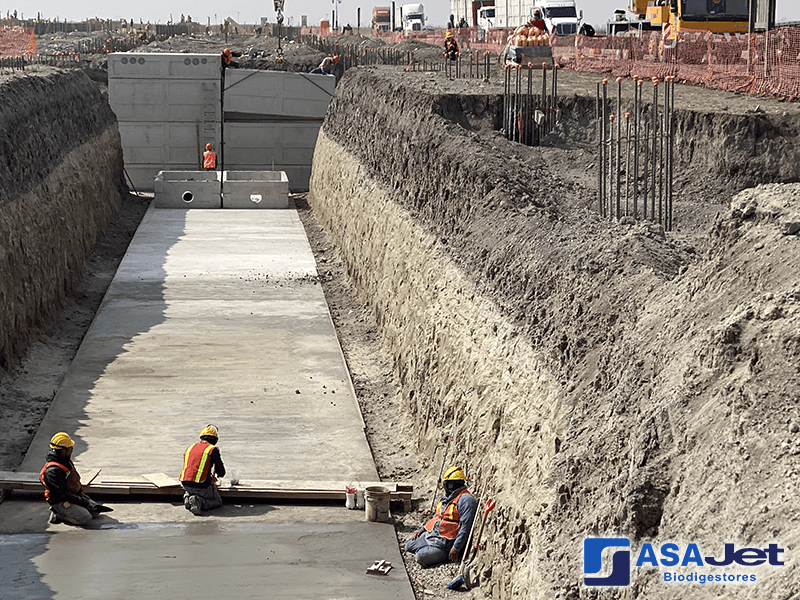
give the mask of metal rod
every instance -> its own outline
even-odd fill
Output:
[[[634,156],[633,161],[634,165],[633,186],[633,213],[635,218],[638,218],[638,206],[639,148],[640,141],[639,136],[639,121],[640,113],[642,81],[636,79],[634,87],[634,127],[635,131],[634,136]]]
[[[658,106],[658,80],[653,77],[653,114],[652,118],[653,124],[652,149],[652,164],[651,197],[651,215],[653,220],[660,219],[660,214],[656,218],[656,193],[658,160],[657,145],[659,131]]]
[[[622,119],[617,117],[617,128],[616,135],[617,139],[616,154],[616,217],[619,218],[621,209],[620,202],[621,204],[621,131]],[[617,103],[617,116],[619,117],[622,113],[621,105],[622,87],[622,78],[618,77],[616,81],[618,86]]]
[[[604,177],[603,163],[603,146],[604,142],[603,137],[603,122],[601,106],[600,82],[597,83],[596,104],[596,116],[597,128],[598,150],[598,186],[597,195],[599,212],[603,217],[603,194],[602,190]]]
[[[673,197],[674,175],[674,127],[673,122],[675,87],[675,76],[670,77],[671,98],[670,102],[669,139],[669,193],[668,197],[669,215],[669,230],[672,231],[673,227]]]

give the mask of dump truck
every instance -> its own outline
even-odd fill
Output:
[[[374,7],[372,13],[372,28],[376,33],[389,31],[391,27],[391,7]]]
[[[674,39],[679,32],[689,30],[711,31],[717,33],[747,33],[749,22],[749,0],[629,0],[628,10],[639,18],[664,29],[666,36]]]

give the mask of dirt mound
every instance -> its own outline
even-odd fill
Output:
[[[595,199],[590,117],[580,111],[561,117],[572,133],[544,148],[524,148],[473,124],[493,122],[492,98],[475,94],[454,100],[447,78],[370,67],[351,72],[341,81],[318,143],[310,202],[341,254],[356,289],[375,316],[380,336],[393,358],[407,436],[416,441],[432,482],[441,463],[442,435],[456,419],[460,434],[451,460],[467,463],[474,487],[499,499],[481,559],[482,596],[583,598],[581,539],[588,535],[629,537],[635,546],[644,541],[697,541],[712,555],[728,540],[759,547],[775,540],[788,549],[798,542],[798,500],[792,492],[800,482],[800,425],[797,333],[800,307],[795,273],[800,265],[796,183],[745,190],[731,202],[731,192],[778,177],[795,178],[793,130],[778,132],[777,122],[796,127],[795,116],[769,113],[717,114],[684,99],[677,113],[681,167],[696,167],[696,182],[683,169],[679,205],[688,220],[698,213],[699,224],[682,224],[680,233],[665,233],[657,224],[604,222],[591,207]],[[797,579],[796,566],[760,571],[758,586],[725,588],[729,597],[783,597]],[[720,589],[665,587],[656,569],[640,572],[628,594],[646,598],[716,597]],[[593,106],[593,89],[569,101]]]

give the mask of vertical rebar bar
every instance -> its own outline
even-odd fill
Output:
[[[633,199],[633,211],[634,217],[638,219],[638,207],[639,163],[639,147],[640,143],[639,134],[639,127],[641,104],[641,92],[643,83],[642,80],[635,80],[634,91],[634,152]]]
[[[602,111],[601,120],[601,160],[603,167],[603,176],[601,186],[602,216],[605,216],[606,210],[606,199],[607,195],[606,190],[606,141],[607,103],[607,85],[608,81],[605,77],[602,82],[603,87],[601,111]]]
[[[615,196],[616,206],[616,217],[620,218],[621,202],[621,134],[622,118],[616,118],[616,124],[617,128],[616,135],[617,139],[616,154],[616,192]],[[621,100],[622,96],[622,77],[618,77],[616,81],[618,86],[617,103],[617,111],[616,113],[618,117],[622,114]]]
[[[542,62],[542,92],[541,103],[542,111],[545,115],[545,119],[543,121],[543,128],[542,135],[546,135],[547,131],[548,108],[547,101],[547,76],[546,63]]]
[[[675,76],[670,76],[670,118],[669,122],[670,126],[669,136],[669,193],[668,197],[669,215],[669,230],[672,231],[673,227],[673,202],[674,170],[674,136],[675,132],[673,123],[675,87]]]
[[[602,136],[603,124],[601,106],[600,82],[598,82],[596,93],[596,116],[597,130],[598,152],[597,164],[598,180],[598,187],[597,191],[598,207],[601,216],[603,215],[602,184],[604,176],[603,169],[603,134]]]
[[[625,216],[628,216],[630,212],[630,186],[631,182],[630,178],[631,156],[631,129],[630,112],[625,112],[626,126],[626,133],[625,137],[626,153],[625,180]]]
[[[526,145],[532,145],[531,140],[532,119],[533,113],[531,105],[532,101],[532,65],[529,61],[527,72],[527,87],[525,115],[524,121],[525,125],[525,141]]]
[[[651,163],[652,167],[651,176],[651,218],[655,221],[658,217],[656,215],[656,189],[658,161],[657,149],[658,127],[659,122],[658,115],[658,80],[653,77],[653,95],[652,118],[652,140]]]

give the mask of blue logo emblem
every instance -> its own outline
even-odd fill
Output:
[[[630,582],[630,548],[631,544],[629,538],[585,538],[584,543],[584,582],[586,586],[628,586]],[[602,569],[602,554],[605,549],[615,547],[627,548],[623,550],[617,550],[612,553],[612,571],[607,577],[593,577],[588,575],[599,573]]]

